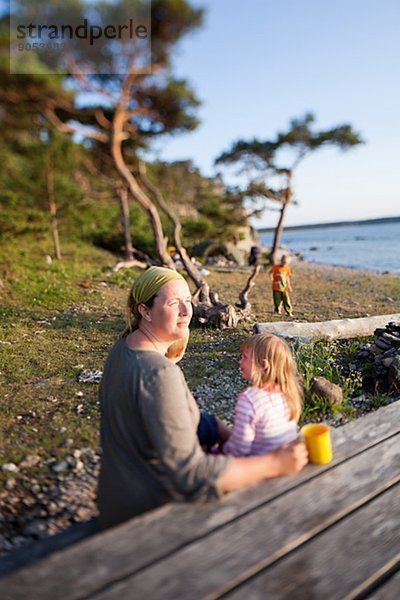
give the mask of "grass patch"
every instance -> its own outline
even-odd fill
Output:
[[[302,421],[320,420],[321,417],[334,416],[339,411],[351,417],[354,411],[348,402],[349,398],[363,394],[363,374],[356,366],[357,355],[364,344],[372,340],[368,338],[356,338],[349,340],[342,340],[316,341],[309,344],[300,344],[296,350],[296,357],[299,369],[304,381],[305,395],[304,410],[302,416]],[[318,397],[311,392],[311,385],[312,377],[321,376],[341,387],[343,391],[344,401],[340,407],[331,407],[327,401]]]
[[[122,314],[109,305],[103,292],[109,288],[108,277],[109,268],[116,260],[108,253],[83,243],[68,242],[62,245],[63,259],[49,264],[45,258],[51,251],[46,240],[40,238],[22,237],[16,243],[3,246],[0,251],[1,274],[0,341],[0,464],[11,462],[18,463],[28,455],[38,454],[44,459],[63,453],[63,443],[66,438],[72,439],[75,447],[98,446],[99,413],[98,398],[98,385],[77,383],[77,374],[84,368],[102,370],[106,355],[122,327]],[[10,476],[0,470],[0,482]]]
[[[44,456],[52,453],[61,446],[64,438],[72,438],[77,446],[98,446],[98,385],[79,384],[75,379],[82,368],[102,369],[105,357],[115,335],[115,329],[109,325],[102,328],[100,319],[107,316],[98,314],[99,321],[95,326],[93,313],[80,318],[78,324],[71,314],[62,314],[40,321],[26,317],[6,327],[0,347],[0,374],[3,397],[0,412],[0,428],[4,442],[0,447],[0,462],[18,462],[25,456],[38,453]]]

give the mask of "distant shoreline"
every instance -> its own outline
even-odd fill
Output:
[[[289,231],[311,229],[322,229],[332,227],[344,227],[358,225],[381,224],[389,223],[400,222],[400,216],[395,217],[388,217],[369,219],[353,221],[341,221],[325,223],[311,224],[293,226],[289,226],[285,227],[285,231]],[[257,229],[257,233],[270,233],[276,230],[274,227],[267,227],[269,228],[263,228]]]

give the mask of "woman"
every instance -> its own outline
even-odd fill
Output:
[[[182,357],[187,343],[192,310],[190,290],[184,278],[175,271],[159,267],[151,267],[134,282],[128,301],[128,328],[110,352],[105,367],[100,390],[102,415],[101,426],[102,458],[98,496],[100,528],[110,527],[131,517],[173,500],[203,500],[218,498],[221,494],[266,478],[297,472],[307,463],[307,454],[303,442],[263,456],[234,458],[230,456],[205,454],[200,444],[197,433],[200,417],[197,405],[187,386],[183,373],[175,363]],[[226,437],[226,432],[221,423],[216,422],[222,442]]]

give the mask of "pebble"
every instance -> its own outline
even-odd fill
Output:
[[[71,438],[66,438],[62,440],[60,445],[61,447],[65,447],[67,448],[72,446],[74,442],[75,441]]]
[[[382,359],[382,364],[387,368],[389,368],[393,362],[394,361],[394,357],[387,357]]]
[[[19,468],[22,469],[30,468],[37,465],[40,461],[41,460],[40,456],[36,455],[30,455],[25,458],[20,464],[19,462]]]
[[[66,460],[63,460],[59,462],[52,466],[52,470],[58,473],[64,471],[68,470],[70,465],[69,464]]]
[[[5,486],[8,491],[12,491],[15,488],[16,484],[16,479],[14,478],[10,478],[6,480]]]
[[[2,465],[2,470],[5,472],[18,472],[19,470],[18,466],[14,463],[6,463]]]

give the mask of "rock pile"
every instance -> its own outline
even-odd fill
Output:
[[[384,328],[377,328],[374,333],[377,337],[373,343],[363,349],[360,353],[358,357],[360,361],[372,362],[373,366],[371,375],[373,381],[374,387],[383,392],[400,392],[400,323],[391,322]]]

